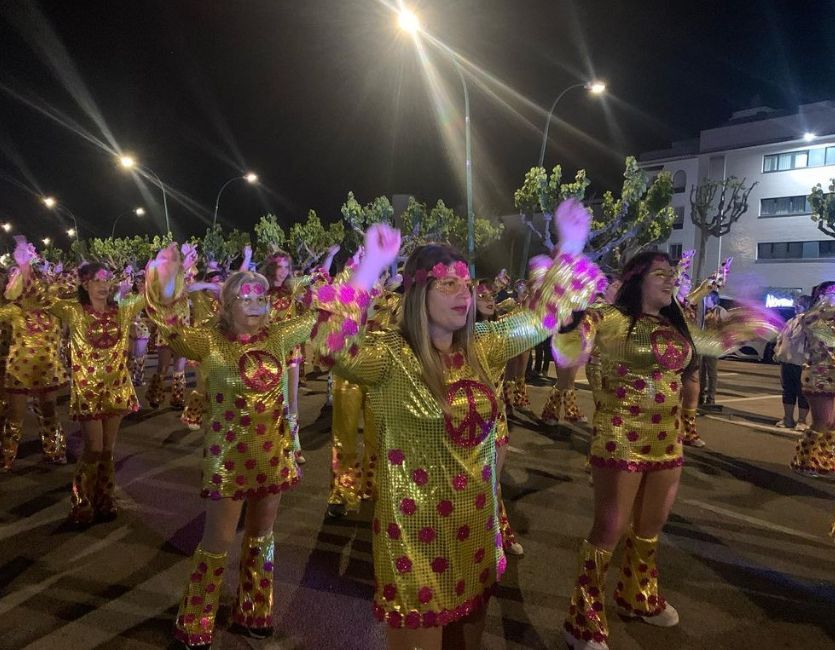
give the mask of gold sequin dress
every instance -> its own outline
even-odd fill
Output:
[[[22,304],[12,302],[0,307],[0,319],[10,326],[11,332],[5,378],[5,392],[27,394],[56,390],[66,385],[69,381],[69,376],[61,355],[62,339],[62,329],[60,320],[39,306]]]
[[[694,348],[665,318],[645,315],[637,319],[630,334],[630,318],[614,306],[602,305],[588,310],[578,325],[569,332],[555,335],[552,342],[555,358],[569,361],[583,358],[593,350],[599,366],[595,382],[599,387],[594,396],[596,405],[590,456],[591,465],[636,472],[674,468],[683,463],[680,429],[682,372],[689,366]],[[698,353],[710,356],[720,356],[746,340],[773,330],[773,326],[739,313],[714,330],[688,328]]]
[[[807,363],[803,367],[801,382],[804,394],[808,396],[835,396],[835,304],[830,303],[823,299],[802,316],[802,325],[806,340]]]
[[[139,407],[128,367],[128,341],[133,321],[145,304],[144,297],[137,295],[130,295],[109,307],[103,312],[97,312],[88,305],[83,305],[76,300],[60,299],[49,305],[48,311],[69,326],[72,366],[72,384],[70,404],[70,412],[74,420],[94,420],[136,411]]]
[[[377,479],[377,496],[372,524],[375,580],[374,611],[377,618],[396,628],[434,627],[456,621],[485,606],[506,563],[498,522],[495,427],[499,408],[492,377],[498,377],[507,361],[545,338],[572,309],[584,309],[598,289],[602,275],[583,258],[560,256],[554,265],[545,264],[532,272],[539,284],[533,310],[526,310],[500,321],[477,323],[475,350],[489,376],[486,384],[459,351],[445,356],[446,413],[422,379],[422,366],[403,336],[397,331],[369,333],[358,346],[344,347],[336,356],[336,371],[350,381],[367,386],[377,426],[380,454]]]

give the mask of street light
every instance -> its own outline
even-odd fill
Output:
[[[137,217],[141,217],[145,215],[145,209],[142,207],[138,207],[134,209],[120,214],[114,219],[112,227],[111,238],[115,237],[115,229],[117,224],[121,217],[127,214],[132,213]]]
[[[457,59],[445,50],[440,50],[452,61],[462,84],[465,104],[465,140],[466,160],[465,164],[466,178],[467,213],[467,253],[471,275],[475,275],[474,260],[474,226],[472,160],[470,101],[466,80],[461,67]],[[401,29],[416,37],[421,31],[419,18],[411,11],[404,9],[399,12],[398,19],[398,24]]]
[[[49,246],[51,243],[51,238],[47,237],[46,237],[42,239],[42,243],[46,246]]]
[[[805,142],[810,142],[814,141],[817,137],[815,133],[809,132],[805,132],[803,138]]]
[[[4,232],[9,233],[12,229],[12,224],[9,222],[7,222],[2,224],[2,228]]]
[[[571,90],[579,88],[584,88],[594,95],[599,95],[604,93],[606,89],[606,84],[598,80],[594,80],[589,82],[574,84],[564,89],[557,97],[552,104],[547,116],[544,129],[538,165],[539,167],[543,167],[550,123],[556,108],[561,99]]]
[[[77,234],[76,230],[73,228],[71,228],[66,231],[67,235],[71,238],[75,238]]]
[[[167,195],[165,186],[161,179],[154,171],[147,167],[140,165],[136,159],[130,155],[123,155],[118,158],[119,164],[124,170],[137,170],[152,178],[160,188],[162,192],[166,225],[166,234],[171,232],[167,202]]]
[[[59,214],[64,213],[68,215],[72,218],[74,225],[74,231],[78,234],[80,231],[77,219],[73,212],[65,206],[60,204],[53,196],[48,196],[41,199],[42,203],[49,209],[54,211]]]
[[[216,224],[218,213],[219,203],[222,193],[228,185],[238,180],[243,180],[252,185],[256,184],[258,181],[258,175],[252,172],[248,172],[242,176],[236,176],[226,181],[221,187],[217,195],[212,225],[213,228]]]

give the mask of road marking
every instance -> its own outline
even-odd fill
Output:
[[[758,395],[760,396],[737,397],[725,399],[718,400],[718,402],[723,403],[727,403],[747,401],[753,401],[765,399],[769,399],[782,398],[782,395]]]
[[[790,528],[751,516],[745,515],[700,501],[691,499],[679,498],[677,501],[690,505],[702,508],[708,511],[751,524],[765,529],[790,535],[813,542],[826,543],[826,547],[830,545],[826,539],[822,536],[817,536]]]
[[[719,377],[724,377],[737,376],[741,373],[735,372],[724,372],[720,371],[718,374]]]

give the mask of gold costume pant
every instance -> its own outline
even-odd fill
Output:
[[[170,400],[170,405],[175,408],[184,408],[185,404],[185,372],[174,372],[172,378],[172,384]]]
[[[19,445],[22,435],[22,424],[13,420],[7,419],[3,428],[2,442],[3,466],[3,471],[10,471],[13,467],[17,454]]]
[[[164,384],[162,376],[158,372],[152,375],[146,394],[146,398],[150,407],[153,408],[158,408],[162,402],[164,395]]]
[[[274,567],[274,536],[270,532],[267,536],[255,537],[244,536],[242,543],[239,570],[239,584],[236,603],[233,612],[233,622],[249,628],[259,629],[272,628],[273,585]]]
[[[64,429],[57,415],[54,411],[54,406],[52,415],[44,415],[38,406],[36,413],[39,427],[39,431],[44,455],[48,462],[56,464],[66,464],[66,439]]]
[[[515,378],[515,389],[512,407],[521,409],[530,407],[530,403],[527,392],[527,386],[525,381],[524,372],[522,376]]]
[[[220,599],[222,580],[227,558],[227,553],[210,553],[199,547],[192,557],[192,567],[188,582],[177,614],[174,633],[175,638],[189,645],[207,645],[212,643],[216,615]]]
[[[377,460],[376,433],[373,417],[365,390],[359,386],[335,375],[333,384],[332,445],[332,474],[331,487],[328,503],[345,505],[348,510],[358,510],[360,498],[372,496],[374,488],[374,474]],[[363,435],[364,443],[363,460],[360,464],[359,451],[359,421],[362,413],[364,421]]]
[[[790,464],[793,470],[812,472],[818,474],[830,474],[835,472],[835,432],[831,431],[824,433],[810,429],[805,430],[802,437],[797,443],[795,455]]]
[[[556,386],[554,386],[551,391],[542,412],[541,418],[545,424],[556,424],[559,420],[562,407],[562,391]]]

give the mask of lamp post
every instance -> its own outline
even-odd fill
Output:
[[[595,95],[599,95],[606,91],[606,84],[600,81],[590,81],[592,82],[579,83],[569,86],[562,91],[556,98],[551,106],[546,119],[543,135],[538,164],[539,167],[543,167],[550,124],[556,108],[560,101],[569,91],[579,88],[583,88]]]
[[[145,209],[142,207],[138,207],[130,211],[119,214],[114,220],[111,233],[111,238],[114,238],[115,234],[115,228],[121,217],[131,213],[135,214],[138,217],[142,217],[145,213]]]
[[[466,194],[467,208],[467,256],[469,263],[471,275],[475,275],[474,260],[474,224],[472,164],[471,129],[470,101],[467,83],[462,69],[457,59],[444,51],[444,53],[453,63],[462,85],[464,97],[465,113]],[[398,14],[398,24],[401,29],[417,37],[421,29],[419,18],[413,12],[404,9]]]
[[[41,201],[49,210],[53,210],[59,214],[65,214],[71,217],[73,221],[75,236],[78,237],[80,230],[77,219],[73,212],[68,208],[60,203],[52,196],[42,197]]]
[[[127,155],[123,155],[119,157],[119,163],[122,168],[128,170],[136,169],[153,179],[161,190],[163,198],[166,227],[166,234],[171,233],[167,201],[167,195],[165,185],[160,178],[154,171],[147,167],[140,165],[133,156]]]
[[[219,202],[222,194],[226,187],[235,181],[243,180],[252,185],[256,184],[258,181],[258,175],[252,172],[249,172],[244,175],[234,177],[228,180],[221,186],[216,198],[212,227],[214,228],[218,215]]]

